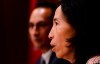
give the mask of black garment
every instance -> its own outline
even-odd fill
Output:
[[[46,64],[45,60],[42,60],[42,64]]]
[[[72,64],[68,61],[63,59],[60,59],[56,58],[54,63],[51,64]]]
[[[58,59],[55,54],[54,52],[53,52],[50,58],[49,64],[71,64],[69,62],[63,59]],[[37,63],[37,64],[41,64],[41,59],[43,58],[40,58]]]

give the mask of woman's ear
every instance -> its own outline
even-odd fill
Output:
[[[72,43],[73,42],[70,42],[67,38],[66,41],[65,47],[66,45],[66,47],[70,47]]]

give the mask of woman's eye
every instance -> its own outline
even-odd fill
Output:
[[[55,22],[56,25],[59,25],[57,24],[59,23]]]

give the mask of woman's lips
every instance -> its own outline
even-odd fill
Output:
[[[52,48],[52,51],[55,51],[55,45],[52,41],[50,44]]]
[[[55,51],[55,47],[52,47],[52,51]]]
[[[55,51],[55,47],[56,46],[52,45],[52,51]]]

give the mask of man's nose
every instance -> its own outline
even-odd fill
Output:
[[[35,26],[32,30],[34,36],[38,36],[39,34],[39,29],[36,27]]]

